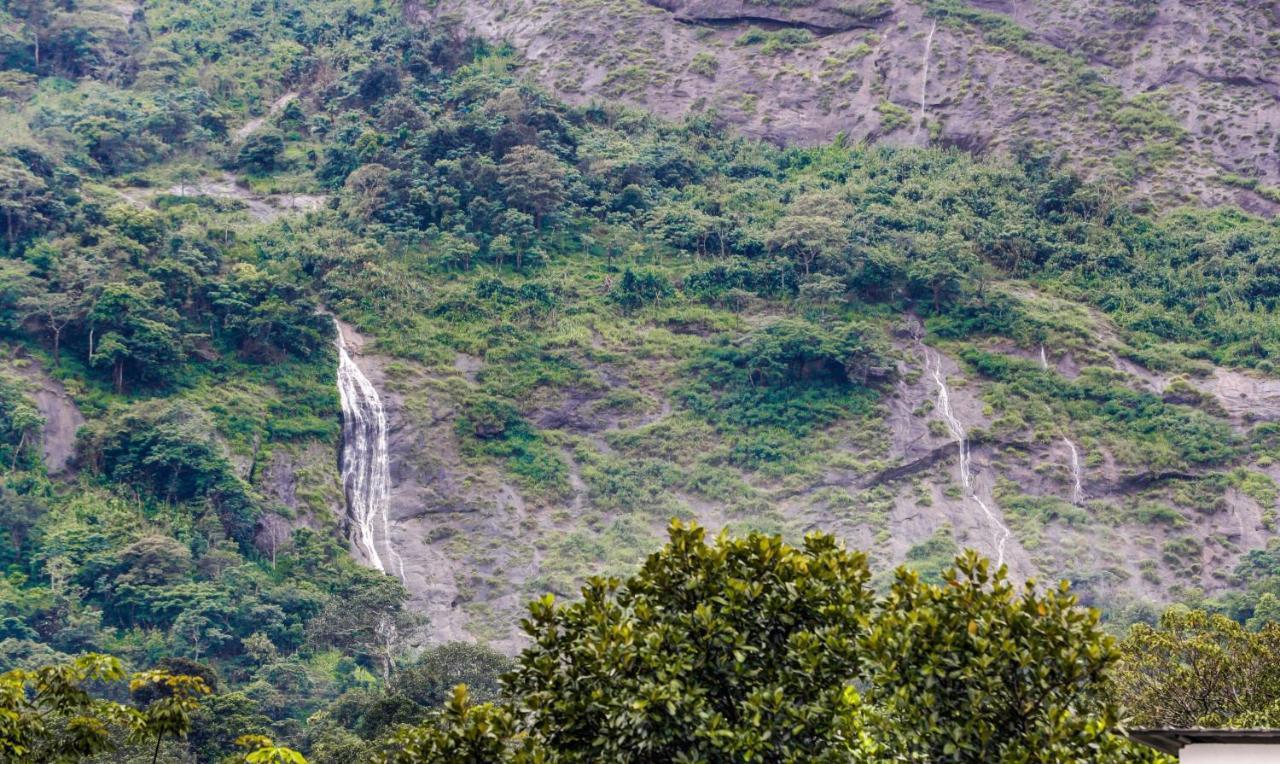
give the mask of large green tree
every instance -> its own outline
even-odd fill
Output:
[[[799,548],[762,534],[708,541],[703,530],[675,522],[669,543],[629,579],[594,579],[584,588],[582,601],[560,607],[549,597],[535,602],[524,626],[532,641],[505,680],[514,713],[469,707],[459,695],[444,716],[402,736],[395,762],[437,761],[438,752],[484,741],[492,761],[527,761],[531,755],[562,762],[979,762],[1144,761],[1154,756],[1131,748],[1118,733],[1119,714],[1105,677],[1117,654],[1092,612],[1080,609],[1065,587],[1041,592],[1031,583],[1019,591],[972,552],[960,558],[938,586],[902,569],[886,596],[875,595],[865,554],[848,552],[830,536],[811,534]]]
[[[503,159],[499,168],[499,176],[508,201],[513,207],[533,216],[535,227],[540,229],[546,216],[556,210],[563,201],[566,191],[567,172],[562,162],[552,154],[535,146],[523,145],[513,148]]]

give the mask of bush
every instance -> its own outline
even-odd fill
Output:
[[[280,131],[272,129],[266,129],[253,132],[237,150],[236,159],[236,165],[246,171],[258,173],[268,173],[276,168],[277,162],[284,149],[284,137]]]

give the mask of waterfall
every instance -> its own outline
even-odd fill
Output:
[[[1068,438],[1063,438],[1070,451],[1072,472],[1074,481],[1072,503],[1076,505],[1081,505],[1085,498],[1082,486],[1082,469],[1078,451],[1074,443]]]
[[[342,410],[342,445],[340,467],[352,542],[365,556],[371,566],[384,573],[389,572],[378,550],[380,543],[386,553],[388,562],[394,563],[393,573],[404,579],[403,561],[391,546],[388,511],[390,482],[386,415],[377,390],[350,357],[341,328],[335,322],[339,360],[337,378]]]
[[[1045,347],[1041,343],[1039,350],[1039,356],[1040,362],[1042,369],[1047,370],[1049,369],[1049,364],[1047,359]]]
[[[997,554],[997,568],[1004,564],[1004,551],[1010,532],[986,503],[977,494],[975,489],[968,441],[966,431],[952,409],[949,392],[942,367],[941,356],[920,341],[924,354],[926,371],[931,375],[937,388],[937,407],[951,436],[958,446],[959,463],[958,472],[965,498],[972,501],[979,507],[992,530]]]
[[[933,42],[937,27],[936,19],[932,25],[926,39],[925,47],[922,64],[921,86],[918,121],[912,135],[912,143],[916,139],[926,119],[926,102],[931,52]]]

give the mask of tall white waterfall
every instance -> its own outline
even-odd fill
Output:
[[[1047,370],[1049,367],[1045,348],[1043,344],[1041,344],[1039,350],[1039,356],[1040,362],[1042,369]]]
[[[382,572],[396,574],[404,580],[403,562],[391,546],[388,511],[390,482],[386,415],[377,390],[350,357],[341,328],[335,323],[339,361],[337,379],[342,409],[342,446],[340,466],[352,541],[365,556],[371,566]],[[385,551],[391,570],[384,563],[378,547]]]
[[[1084,502],[1085,496],[1082,485],[1082,468],[1078,451],[1074,443],[1068,438],[1063,438],[1068,447],[1071,455],[1071,464],[1074,483],[1072,501],[1073,504],[1080,505]]]
[[[997,555],[997,567],[1003,565],[1005,548],[1010,531],[976,492],[966,431],[953,410],[940,355],[920,341],[924,354],[926,371],[931,375],[937,388],[937,407],[950,434],[958,445],[959,464],[958,471],[965,498],[975,503],[983,513],[987,523],[992,529]]]

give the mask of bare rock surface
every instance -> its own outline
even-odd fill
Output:
[[[63,385],[51,377],[41,368],[33,364],[27,367],[25,376],[34,384],[30,394],[45,421],[42,432],[44,458],[47,471],[51,475],[58,475],[68,470],[76,453],[76,442],[78,430],[85,424],[85,419]]]
[[[821,34],[827,34],[872,26],[875,21],[888,15],[892,9],[888,3],[862,3],[836,2],[825,0],[809,3],[781,4],[756,0],[651,0],[652,4],[671,12],[676,20],[697,23],[754,22],[771,23],[805,29]]]
[[[423,24],[454,17],[469,31],[511,43],[524,54],[528,73],[567,100],[583,103],[611,99],[673,118],[710,111],[746,134],[788,144],[815,144],[838,136],[897,145],[948,145],[980,152],[1005,150],[1025,141],[1045,141],[1061,149],[1086,176],[1119,180],[1161,203],[1188,199],[1237,204],[1268,215],[1280,208],[1276,193],[1257,191],[1280,187],[1280,20],[1274,3],[1160,0],[1144,10],[1121,0],[940,3],[887,0],[883,2],[771,2],[767,0],[502,0],[489,2],[445,0],[416,11]],[[769,44],[767,36],[744,37],[752,28],[767,34],[784,27],[813,33],[808,41]]]

